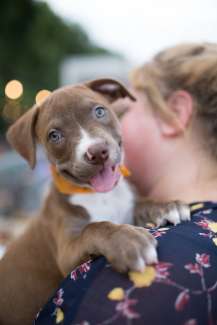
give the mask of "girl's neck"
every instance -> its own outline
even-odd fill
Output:
[[[185,155],[176,155],[168,160],[155,182],[148,192],[144,194],[152,199],[160,201],[181,200],[188,203],[199,201],[217,201],[217,163],[209,154],[205,155],[199,154],[193,154],[190,152],[185,151]]]

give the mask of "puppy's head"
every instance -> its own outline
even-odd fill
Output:
[[[120,83],[111,79],[98,79],[82,85],[64,87],[55,91],[39,106],[35,106],[26,113],[11,126],[8,131],[7,136],[9,142],[28,162],[33,169],[36,162],[36,142],[42,144],[49,160],[51,164],[55,165],[60,174],[67,179],[79,185],[92,188],[99,192],[105,192],[111,190],[117,183],[120,175],[119,168],[122,158],[122,151],[120,130],[117,118],[113,111],[112,106],[116,100],[126,97],[135,100],[131,93]]]

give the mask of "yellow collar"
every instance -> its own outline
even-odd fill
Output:
[[[53,181],[56,187],[61,193],[69,195],[71,194],[80,193],[84,194],[91,193],[95,193],[95,191],[91,189],[83,187],[77,186],[79,185],[74,184],[70,181],[66,180],[64,177],[59,174],[55,165],[50,165],[51,172],[53,179]],[[128,169],[123,165],[122,164],[119,168],[122,175],[122,176],[126,177],[130,176],[130,173]]]

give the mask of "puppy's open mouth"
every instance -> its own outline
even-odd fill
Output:
[[[102,170],[101,170],[94,176],[89,180],[90,184],[96,192],[106,192],[111,191],[116,184],[117,184],[119,179],[121,175],[119,168],[119,164],[115,164],[117,165],[108,165],[103,166]]]
[[[87,184],[93,188],[95,192],[107,192],[112,190],[117,184],[121,175],[119,166],[120,167],[119,163],[114,165],[105,165],[93,176],[88,180],[86,184]],[[62,175],[64,176],[68,179],[82,186],[81,181],[81,180],[69,172],[69,171],[65,169],[61,171]]]

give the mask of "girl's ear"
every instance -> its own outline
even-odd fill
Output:
[[[193,99],[191,95],[186,91],[182,90],[177,90],[171,94],[167,100],[167,106],[171,116],[175,117],[168,120],[164,119],[161,117],[159,121],[161,132],[166,136],[171,137],[181,135],[179,134],[184,133],[190,123],[193,111]]]

